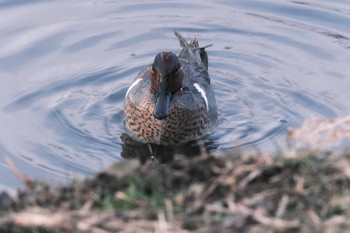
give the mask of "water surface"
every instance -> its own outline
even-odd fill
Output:
[[[137,152],[127,146],[128,139],[124,137],[123,99],[129,85],[142,67],[149,64],[158,52],[171,50],[177,54],[181,49],[173,32],[175,28],[187,38],[197,37],[201,45],[215,44],[208,49],[209,59],[209,71],[216,96],[220,117],[218,128],[204,139],[207,147],[216,152],[229,152],[239,148],[266,151],[284,150],[285,146],[285,135],[287,127],[299,127],[305,119],[313,116],[326,117],[341,117],[349,114],[350,104],[350,65],[350,3],[343,1],[210,1],[94,1],[90,0],[64,1],[3,1],[0,5],[0,88],[0,190],[22,186],[4,163],[4,157],[8,156],[23,173],[32,177],[55,183],[60,183],[91,174],[114,162],[148,150],[142,146]]]

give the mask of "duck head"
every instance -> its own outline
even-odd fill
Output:
[[[153,114],[156,118],[160,120],[164,119],[168,116],[169,108],[169,103],[172,95],[181,89],[184,73],[177,56],[171,52],[160,52],[155,58],[153,63],[149,69],[149,76],[151,80],[150,92],[156,95],[156,100]]]

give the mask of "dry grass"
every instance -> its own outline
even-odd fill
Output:
[[[78,181],[67,187],[54,187],[26,180],[29,185],[28,189],[20,191],[14,198],[2,193],[0,200],[0,232],[90,232],[94,233],[113,232],[253,232],[348,232],[350,228],[350,153],[325,156],[322,152],[322,156],[315,150],[308,151],[288,153],[284,156],[247,155],[243,153],[217,157],[204,153],[199,157],[189,159],[179,155],[172,161],[165,165],[142,165],[136,161],[120,163],[86,181]]]
[[[305,121],[301,128],[297,129],[290,129],[288,133],[288,140],[293,150],[301,149],[305,149],[315,151],[329,150],[330,151],[334,150],[339,144],[349,139],[350,135],[350,115],[345,117],[339,118],[328,119],[322,118],[312,118]]]
[[[51,187],[41,184],[35,184],[31,189],[20,191],[17,197],[13,199],[7,210],[3,209],[1,213],[0,231],[31,232],[84,232],[212,232],[216,229],[222,232],[238,231],[251,232],[342,232],[349,228],[350,204],[350,156],[346,154],[332,158],[319,159],[315,156],[306,154],[292,159],[266,157],[259,155],[248,157],[237,155],[218,158],[209,156],[188,160],[184,158],[173,161],[166,166],[152,167],[143,166],[135,162],[116,165],[108,171],[99,174],[93,179],[73,184],[69,187]]]

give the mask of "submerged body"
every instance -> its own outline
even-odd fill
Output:
[[[126,126],[133,136],[142,142],[153,143],[163,145],[177,145],[202,137],[214,128],[217,122],[217,110],[215,96],[210,84],[210,80],[208,72],[208,61],[207,54],[204,47],[200,48],[196,39],[191,40],[188,44],[185,40],[179,33],[175,32],[183,48],[179,55],[177,56],[171,52],[163,52],[157,55],[152,65],[143,69],[138,75],[127,91],[125,98],[124,107]]]

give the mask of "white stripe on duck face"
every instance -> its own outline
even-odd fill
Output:
[[[142,79],[143,78],[138,78],[140,79],[137,79],[131,84],[126,93],[125,97],[127,97],[129,92],[130,92],[132,88],[136,86]]]
[[[204,90],[198,83],[194,83],[194,86],[201,95],[205,102],[207,111],[209,111],[208,100],[206,94]]]

